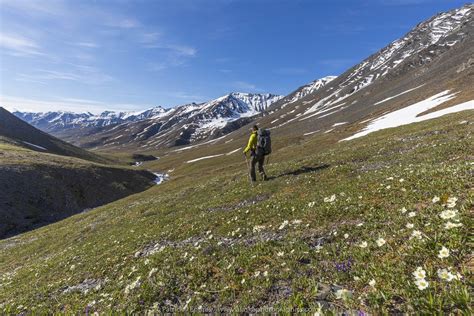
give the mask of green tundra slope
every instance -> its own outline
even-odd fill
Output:
[[[89,208],[96,207],[144,190],[154,185],[155,175],[145,170],[132,170],[123,166],[111,165],[116,159],[112,160],[71,145],[33,127],[19,119],[4,109],[0,107],[0,238],[4,238],[60,220]]]
[[[89,208],[100,206],[132,194],[145,190],[154,185],[155,176],[151,173],[144,170],[132,170],[128,168],[100,164],[77,158],[34,151],[17,145],[11,140],[0,137],[0,238],[4,238],[60,220]]]
[[[15,116],[2,107],[0,107],[0,137],[14,142],[18,146],[24,147],[34,151],[65,156],[74,157],[100,163],[111,163],[110,160],[98,155],[70,144],[48,134],[28,124]]]
[[[221,311],[280,311],[300,308],[314,313],[320,308],[327,312],[358,311],[377,313],[473,313],[469,285],[472,280],[472,248],[467,235],[472,224],[473,190],[473,111],[465,111],[429,121],[380,131],[358,139],[331,145],[327,134],[316,136],[275,151],[280,157],[272,157],[268,170],[271,180],[250,188],[245,171],[245,163],[224,156],[188,164],[174,171],[171,180],[143,192],[24,234],[0,242],[0,308],[4,313],[39,312],[175,311],[188,309],[198,312]],[[164,158],[151,164],[165,163],[161,170],[173,165]]]

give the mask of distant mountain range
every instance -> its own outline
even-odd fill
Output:
[[[248,132],[240,127],[255,122],[284,135],[308,135],[319,132],[359,130],[382,115],[424,100],[445,91],[456,96],[429,109],[433,111],[465,101],[470,101],[474,95],[473,77],[474,53],[474,24],[473,17],[474,5],[468,4],[461,8],[441,13],[418,25],[405,35],[338,76],[328,76],[314,81],[297,89],[285,97],[269,94],[232,93],[208,102],[198,104],[194,103],[167,109],[159,107],[140,112],[105,112],[99,115],[57,112],[41,113],[14,113],[29,123],[62,139],[86,148],[138,148],[142,150],[152,150],[209,141],[233,133],[232,138],[241,137]]]
[[[118,112],[106,111],[98,115],[90,113],[53,112],[39,113],[13,112],[16,116],[40,129],[86,147],[93,147],[99,145],[138,143],[144,146],[169,146],[186,144],[231,131],[249,122],[253,117],[261,114],[275,102],[280,100],[282,96],[271,94],[231,93],[222,97],[203,103],[192,103],[168,109],[157,107],[138,112]],[[152,140],[162,136],[162,141],[158,142]],[[164,137],[166,133],[173,137]],[[79,137],[83,142],[78,142]],[[84,143],[85,138],[89,141]]]

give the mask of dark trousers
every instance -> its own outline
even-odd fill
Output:
[[[257,163],[258,165],[258,170],[263,180],[266,180],[266,175],[263,166],[264,166],[264,162],[265,156],[261,155],[252,154],[250,164],[251,164],[250,169],[250,174],[252,181],[256,181],[256,172],[255,167]]]

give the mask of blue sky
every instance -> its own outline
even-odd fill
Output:
[[[267,92],[285,95],[302,85],[315,79],[329,75],[338,75],[403,35],[420,22],[440,12],[462,6],[467,1],[445,0],[155,0],[42,0],[0,0],[0,104],[8,109],[41,111],[61,110],[98,112],[104,110],[138,110],[160,105],[166,107],[213,99],[232,91],[249,92]]]

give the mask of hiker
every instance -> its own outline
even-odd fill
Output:
[[[251,181],[254,182],[256,181],[255,165],[258,164],[258,170],[263,181],[267,181],[267,177],[263,167],[264,165],[265,155],[268,155],[271,151],[270,132],[264,129],[259,129],[257,125],[254,125],[251,129],[251,135],[250,135],[247,147],[246,147],[243,152],[247,160],[247,152],[251,151],[250,152],[251,159],[250,162],[250,173]]]

